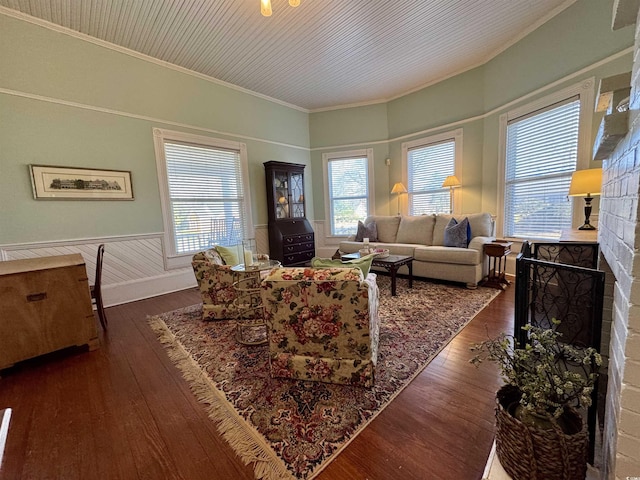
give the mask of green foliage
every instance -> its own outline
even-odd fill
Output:
[[[516,342],[515,337],[503,334],[494,339],[490,339],[470,347],[477,354],[469,361],[477,366],[484,360],[492,361],[498,364],[505,382],[518,388],[522,393],[521,403],[526,410],[558,419],[567,405],[587,406],[591,405],[591,394],[598,375],[598,370],[602,362],[601,357],[594,348],[577,348],[559,341],[562,334],[552,329],[544,329],[528,325],[522,328],[528,331],[531,342],[520,348],[515,348]]]

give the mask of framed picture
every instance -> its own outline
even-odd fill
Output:
[[[132,184],[130,171],[122,171],[98,169],[89,169],[43,165],[29,165],[30,169],[34,198],[51,200],[62,199],[67,200],[71,199],[92,200],[133,200]]]

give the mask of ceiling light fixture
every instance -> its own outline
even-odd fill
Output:
[[[272,13],[271,0],[260,0],[261,4],[261,14],[266,17],[268,17],[272,15]],[[300,3],[301,0],[289,0],[289,5],[292,7],[297,7],[301,4]]]

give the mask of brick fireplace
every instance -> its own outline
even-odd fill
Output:
[[[603,462],[601,473],[604,479],[622,479],[640,477],[640,256],[638,250],[640,246],[640,228],[638,206],[640,186],[640,37],[638,33],[638,3],[620,0],[614,8],[614,29],[617,24],[625,27],[624,16],[633,16],[627,24],[636,23],[635,51],[631,84],[629,131],[609,157],[603,161],[603,185],[598,222],[598,238],[607,274],[610,297],[605,302],[604,319],[611,319],[610,325],[604,324],[603,333],[603,344],[608,345],[602,353],[608,353],[608,380],[603,441]]]

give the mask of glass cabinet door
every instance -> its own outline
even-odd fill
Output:
[[[280,219],[285,218],[289,218],[290,198],[288,172],[280,172],[276,171],[274,174],[275,199],[276,207],[276,218]]]
[[[291,217],[298,218],[305,217],[304,196],[303,173],[291,173],[290,180],[290,188],[291,198],[290,205],[291,209],[290,213]]]

